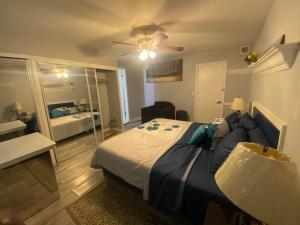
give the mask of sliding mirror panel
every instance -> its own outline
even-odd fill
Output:
[[[94,119],[95,124],[95,128],[96,136],[97,143],[100,143],[103,139],[102,129],[101,122],[101,114],[99,94],[99,90],[97,86],[96,71],[94,68],[86,68],[87,73],[88,85],[90,93],[91,102],[90,107],[91,105],[90,110],[92,111]]]
[[[102,116],[102,120],[103,132],[104,138],[107,138],[118,133],[122,132],[123,124],[123,120],[121,111],[121,107],[119,91],[118,74],[116,70],[108,70],[96,69],[96,76],[99,93]]]
[[[29,134],[36,132],[39,132],[39,126],[35,110],[35,106],[33,101],[31,89],[29,81],[27,69],[26,60],[9,58],[0,58],[0,88],[1,92],[0,99],[0,141],[5,141],[17,137]]]
[[[48,142],[54,143],[36,132],[40,132],[40,127],[37,120],[36,105],[32,97],[32,89],[27,70],[27,61],[22,59],[4,58],[0,58],[0,88],[1,92],[0,97],[0,212],[5,213],[14,214],[23,221],[37,212],[59,199],[59,195],[57,183],[49,151],[41,153],[41,146],[45,147]],[[37,155],[35,151],[40,151]],[[30,152],[31,156],[26,153]]]
[[[91,112],[90,98],[87,80],[86,68],[82,67],[56,64],[40,63],[39,65],[41,82],[43,87],[45,100],[47,109],[52,138],[57,143],[56,148],[56,155],[59,162],[67,160],[81,153],[93,150],[96,145],[94,130],[95,129],[94,124],[95,124],[94,117]]]

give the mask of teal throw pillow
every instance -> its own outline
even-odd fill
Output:
[[[206,135],[206,130],[207,125],[200,125],[195,131],[192,136],[191,140],[190,140],[189,144],[197,145],[201,143],[204,139]]]

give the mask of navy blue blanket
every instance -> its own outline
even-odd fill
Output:
[[[180,206],[181,197],[182,185],[183,182],[182,179],[184,176],[191,163],[199,153],[199,147],[188,143],[193,133],[201,124],[197,123],[193,123],[188,129],[182,137],[155,163],[150,173],[149,186],[149,194],[148,198],[149,204],[157,208],[169,213],[173,213],[177,211]]]
[[[201,224],[204,220],[206,211],[208,204],[211,200],[226,206],[234,207],[232,204],[220,190],[215,182],[214,175],[210,169],[211,160],[213,155],[213,151],[203,149],[200,153],[199,146],[188,144],[193,133],[201,124],[197,123],[193,123],[181,138],[155,163],[150,173],[149,186],[149,197],[148,195],[149,204],[169,214],[175,214],[179,210],[196,224]],[[182,179],[188,170],[189,173],[185,180]]]

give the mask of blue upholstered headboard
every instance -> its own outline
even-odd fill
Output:
[[[71,107],[76,107],[75,101],[69,101],[67,102],[54,103],[50,104],[47,105],[48,109],[48,112],[50,116],[50,119],[51,117],[52,119],[51,114],[50,112],[55,109],[57,108],[64,107],[70,108]]]
[[[283,149],[284,142],[286,130],[286,124],[280,120],[280,119],[267,109],[258,103],[256,102],[252,102],[251,113],[253,118],[258,126],[260,127],[271,146],[270,147],[281,150]]]

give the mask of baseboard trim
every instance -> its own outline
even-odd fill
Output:
[[[141,117],[138,117],[131,119],[128,123],[140,122],[141,121]]]

